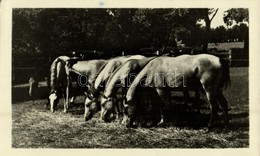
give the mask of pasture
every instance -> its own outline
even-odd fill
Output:
[[[41,83],[39,90],[40,95],[34,100],[30,100],[27,95],[28,91],[28,85],[23,85],[12,87],[12,147],[15,148],[244,148],[249,147],[249,106],[248,67],[239,68],[230,68],[231,86],[223,92],[229,103],[230,125],[226,128],[222,127],[214,128],[212,131],[208,132],[206,127],[209,117],[208,105],[204,105],[200,116],[191,112],[185,114],[177,113],[170,118],[175,118],[167,123],[166,127],[143,128],[139,127],[135,129],[128,129],[121,125],[119,120],[109,123],[105,123],[99,120],[98,113],[90,121],[85,122],[83,118],[84,109],[83,105],[84,97],[83,95],[77,97],[74,105],[70,108],[68,113],[63,113],[62,105],[60,100],[58,112],[52,113],[44,108],[45,103],[47,102],[48,90],[45,83]],[[205,100],[205,95],[202,95],[202,101]]]
[[[224,42],[222,43],[209,43],[208,46],[209,49],[214,48],[218,49],[218,51],[227,51],[233,48],[244,48],[244,42]]]

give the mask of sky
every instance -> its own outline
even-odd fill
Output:
[[[226,27],[227,28],[223,20],[224,11],[228,10],[230,8],[219,8],[219,9],[216,15],[212,21],[211,24],[211,28],[215,28],[222,25]]]
[[[211,23],[211,28],[215,28],[219,26],[224,26],[226,29],[227,27],[224,22],[223,19],[224,12],[230,8],[219,8],[218,12],[217,13],[213,19]],[[202,24],[202,26],[205,26],[205,22],[204,21],[200,21],[202,22],[198,22]],[[210,18],[212,17],[211,15]]]

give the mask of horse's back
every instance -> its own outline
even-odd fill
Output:
[[[108,81],[108,86],[110,82],[115,83],[115,81],[121,81],[121,84],[129,75],[130,74],[137,74],[137,72],[139,72],[144,65],[146,63],[150,60],[145,57],[143,57],[140,55],[136,57],[133,58],[135,59],[130,59],[122,64],[120,67],[118,67],[110,77]]]
[[[176,57],[161,56],[154,59],[149,62],[142,71],[138,74],[137,81],[141,81],[144,77],[146,85],[157,87],[167,86],[171,86],[176,87],[185,86],[194,82],[194,78],[200,79],[202,76],[214,75],[211,73],[216,71],[216,69],[220,69],[221,65],[218,57],[212,55],[204,54],[197,55],[183,55]]]
[[[91,72],[99,71],[100,68],[105,64],[106,64],[107,61],[105,60],[89,60],[85,61],[79,61],[71,67],[75,70],[82,74],[89,74]]]
[[[70,58],[71,57],[65,56],[59,56],[58,58],[64,61],[68,61]]]
[[[127,55],[127,60],[132,59],[139,59],[137,60],[142,59],[147,58],[145,56],[141,55],[129,55],[128,57]]]
[[[198,66],[210,68],[219,68],[221,65],[220,58],[216,56],[208,54],[197,54],[199,55],[195,55],[193,56],[194,62],[194,64]]]
[[[207,54],[199,54],[197,55],[183,55],[175,57],[162,56],[157,58],[156,58],[150,62],[151,66],[162,68],[169,67],[181,69],[187,67],[189,67],[194,68],[195,66],[212,67],[218,67],[222,64],[220,64],[220,59],[217,57],[213,55]]]
[[[102,70],[97,77],[97,78],[94,85],[95,89],[98,89],[101,84],[102,83],[107,80],[108,80],[111,75],[117,68],[127,61],[131,59],[141,59],[145,57],[141,55],[131,55],[133,56],[127,55],[129,56],[119,56],[112,59],[108,61],[108,62],[104,68]]]

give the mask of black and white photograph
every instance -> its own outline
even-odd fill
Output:
[[[246,150],[253,146],[250,141],[251,135],[252,116],[259,116],[259,109],[251,104],[250,76],[253,72],[251,64],[252,51],[251,44],[252,33],[251,26],[255,28],[251,18],[255,8],[246,6],[224,6],[192,7],[175,6],[169,7],[116,7],[106,6],[106,1],[99,1],[99,7],[10,7],[10,50],[9,54],[10,94],[10,149],[17,149],[119,149],[123,150],[136,149],[185,149],[189,150],[198,149],[220,149]],[[6,68],[1,63],[1,70]]]

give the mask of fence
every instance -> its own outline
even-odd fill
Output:
[[[12,61],[12,82],[13,84],[22,83],[27,83],[30,77],[32,76],[36,76],[40,79],[38,80],[42,80],[47,76],[50,64],[50,62],[48,58],[42,57],[34,57],[30,58],[13,58]]]
[[[244,51],[244,49],[242,48],[233,48],[228,51],[222,52],[213,53],[215,54],[213,55],[215,55],[228,61],[229,61],[229,65],[232,67],[238,67],[245,66],[249,66],[249,56],[248,52]]]

